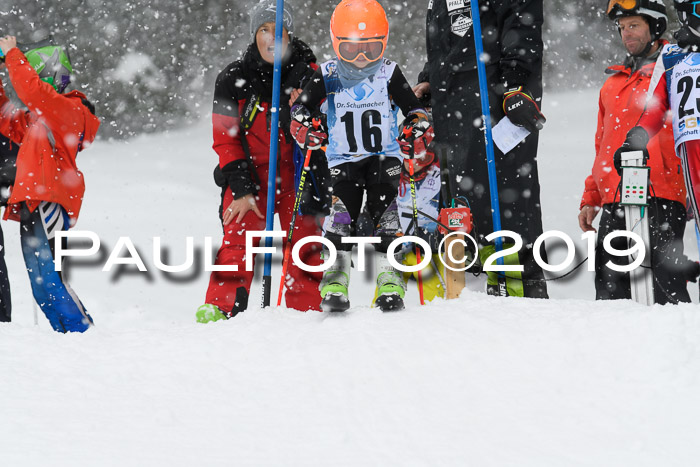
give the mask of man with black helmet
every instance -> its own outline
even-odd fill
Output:
[[[607,11],[608,16],[616,25],[627,54],[624,64],[608,67],[605,72],[610,75],[600,91],[598,122],[595,140],[596,155],[591,175],[587,177],[579,215],[579,225],[583,231],[596,231],[592,224],[599,211],[602,211],[598,233],[595,262],[596,268],[595,282],[596,299],[630,299],[631,295],[629,274],[614,271],[606,266],[609,260],[617,264],[622,260],[608,254],[603,247],[604,238],[614,231],[626,229],[624,210],[620,205],[620,175],[613,168],[614,151],[622,144],[627,130],[636,125],[645,108],[646,97],[655,63],[661,50],[668,42],[660,38],[667,26],[666,8],[661,0],[610,0]],[[650,218],[655,285],[655,303],[690,302],[684,273],[696,269],[696,264],[688,261],[683,254],[683,237],[686,215],[686,196],[680,161],[675,155],[670,118],[665,128],[650,141],[649,150],[650,181],[652,189],[648,210]],[[617,238],[612,245],[618,249],[627,249],[625,238]]]
[[[673,129],[675,151],[682,163],[686,187],[697,228],[700,224],[698,205],[700,189],[700,52],[700,2],[687,0],[675,0],[674,4],[681,24],[680,30],[674,33],[679,45],[668,44],[663,47],[651,78],[647,106],[637,125],[628,131],[624,142],[614,155],[615,166],[619,171],[622,153],[635,150],[648,151],[654,137],[668,125],[666,120],[669,114],[673,117],[670,123]],[[697,275],[697,269],[689,269],[684,276],[689,280],[694,280]]]

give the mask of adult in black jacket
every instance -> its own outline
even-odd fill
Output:
[[[508,295],[548,298],[542,271],[532,258],[532,244],[542,233],[540,190],[536,160],[538,141],[538,132],[545,120],[539,109],[542,93],[542,52],[541,27],[543,19],[543,0],[480,0],[480,11],[492,123],[496,124],[507,114],[512,122],[531,131],[530,135],[509,153],[504,154],[495,147],[495,153],[502,229],[514,231],[522,236],[525,246],[514,260],[525,267],[521,281],[519,273],[507,273]],[[462,197],[467,199],[473,212],[477,237],[483,246],[482,259],[494,251],[493,245],[485,245],[484,237],[493,231],[492,216],[484,135],[481,123],[482,115],[470,0],[431,0],[428,8],[426,37],[428,60],[414,90],[418,97],[426,100],[430,97],[433,110],[436,149],[444,169],[443,180],[448,180],[449,192],[444,193],[446,198]],[[496,277],[489,274],[489,293],[497,293]]]

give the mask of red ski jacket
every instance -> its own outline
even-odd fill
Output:
[[[213,132],[213,148],[219,157],[219,166],[236,200],[251,193],[267,190],[267,180],[262,180],[261,173],[266,173],[269,162],[272,88],[272,65],[263,62],[255,44],[250,44],[242,60],[234,61],[220,73],[216,81],[212,116]],[[290,115],[288,102],[289,96],[283,91],[281,100],[277,177],[282,191],[294,190],[294,170],[293,151],[295,143],[289,132]],[[310,48],[296,37],[290,44],[290,58],[283,64],[282,75],[283,90],[302,87],[316,69],[315,58]],[[252,167],[247,162],[250,155]]]
[[[17,160],[17,172],[5,217],[18,220],[19,204],[25,201],[31,211],[37,208],[41,201],[56,202],[66,210],[73,226],[77,221],[85,189],[84,179],[76,164],[77,153],[94,141],[100,123],[83,102],[85,96],[76,90],[66,94],[58,94],[53,87],[41,80],[22,52],[16,47],[7,52],[5,61],[11,81],[19,99],[28,107],[28,111],[16,109],[9,101],[0,82],[0,132],[20,145]]]
[[[587,177],[581,205],[599,206],[620,200],[620,194],[616,193],[620,180],[612,162],[615,151],[622,146],[628,131],[638,123],[645,107],[647,92],[654,66],[653,62],[645,65],[632,74],[631,69],[619,64],[606,69],[606,73],[614,73],[605,82],[600,92],[598,122],[595,140],[596,155],[591,175]],[[649,152],[650,179],[654,196],[686,204],[686,193],[681,163],[675,152],[671,119],[669,115],[664,124],[663,130],[650,139],[647,147]]]

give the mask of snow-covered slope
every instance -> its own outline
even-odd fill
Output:
[[[185,237],[192,236],[200,249],[206,236],[221,237],[217,214],[219,194],[210,177],[216,158],[210,147],[210,129],[205,121],[184,131],[139,138],[126,143],[100,142],[79,157],[89,187],[78,229],[97,231],[108,254],[121,236],[131,237],[151,272],[116,275],[100,271],[106,256],[97,263],[72,269],[71,282],[95,320],[96,327],[84,335],[54,334],[41,314],[35,326],[30,292],[19,249],[17,223],[3,223],[13,291],[14,323],[0,325],[0,466],[248,465],[291,465],[660,466],[694,466],[700,454],[695,435],[700,428],[700,321],[696,305],[645,308],[630,302],[593,302],[592,273],[583,270],[571,280],[550,283],[551,301],[487,297],[476,279],[459,300],[419,307],[415,288],[410,288],[407,311],[387,315],[368,307],[373,287],[356,279],[352,285],[353,310],[342,316],[258,309],[259,286],[253,287],[250,310],[232,321],[204,326],[194,323],[194,310],[202,303],[208,277],[203,271],[178,281],[152,268],[153,236],[172,250],[171,263],[183,262]],[[564,230],[582,247],[576,219],[583,181],[591,166],[597,95],[590,92],[549,96],[544,107],[549,122],[542,134],[540,164],[545,230]],[[698,258],[692,235],[685,242],[690,255]],[[550,259],[554,264],[564,256],[560,251]]]

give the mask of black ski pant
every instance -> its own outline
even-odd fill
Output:
[[[7,206],[10,191],[10,187],[14,184],[16,172],[16,161],[19,145],[11,143],[5,136],[0,135],[0,206]],[[11,298],[9,278],[5,258],[5,250],[4,235],[0,226],[0,322],[11,322]]]
[[[11,322],[11,313],[12,309],[11,304],[11,297],[9,277],[5,259],[5,250],[4,237],[1,226],[0,229],[0,322]]]
[[[474,219],[475,236],[482,246],[487,243],[484,238],[494,231],[486,151],[481,122],[482,111],[479,96],[478,76],[475,71],[471,73],[460,73],[461,79],[454,78],[452,88],[444,89],[431,83],[436,150],[443,171],[442,178],[447,185],[443,191],[443,197],[447,200],[457,197],[467,199]],[[531,245],[543,232],[540,199],[540,188],[537,162],[538,134],[532,134],[506,155],[494,146],[497,183],[500,209],[501,229],[514,231],[521,236],[525,245]],[[547,298],[547,290],[542,269],[535,263],[531,249],[524,248],[519,254],[520,264],[524,266],[523,281],[524,294],[528,297]],[[502,106],[502,97],[492,91],[489,97],[493,124],[504,117]],[[542,251],[542,258],[546,260],[546,253]]]
[[[386,252],[389,245],[396,237],[400,227],[397,208],[395,200],[397,193],[401,167],[401,161],[396,158],[373,156],[357,162],[344,163],[331,169],[333,202],[330,215],[324,225],[325,237],[332,241],[337,250],[349,251],[353,248],[353,244],[341,243],[342,237],[356,235],[364,197],[366,192],[366,210],[374,228],[374,234],[382,239],[381,243],[374,245],[377,252]]]
[[[651,266],[654,276],[654,295],[655,303],[660,304],[691,302],[687,289],[687,278],[697,266],[683,254],[683,236],[687,217],[685,207],[679,202],[660,198],[652,197],[647,208],[650,225],[651,253]],[[603,205],[596,245],[596,269],[595,278],[596,300],[631,299],[630,278],[628,273],[617,272],[605,266],[609,261],[618,265],[630,264],[628,257],[616,257],[606,252],[603,247],[604,238],[613,231],[626,230],[624,208],[615,203]],[[613,248],[623,250],[628,248],[627,238],[619,237],[610,242]]]

